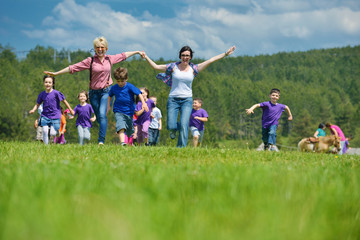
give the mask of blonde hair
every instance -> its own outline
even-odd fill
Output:
[[[104,45],[107,50],[108,48],[108,43],[105,37],[101,36],[102,37],[98,37],[93,40],[93,45],[95,50],[97,44],[101,44]]]

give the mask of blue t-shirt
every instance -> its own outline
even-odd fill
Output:
[[[286,106],[282,104],[279,103],[275,104],[271,103],[271,101],[266,102],[260,103],[260,107],[261,107],[263,111],[262,120],[262,127],[266,129],[273,125],[277,125],[279,124],[279,120],[283,111],[284,111]]]
[[[130,83],[127,82],[125,86],[121,87],[117,84],[112,86],[110,90],[109,95],[111,97],[115,96],[115,100],[113,108],[113,111],[122,113],[132,117],[134,115],[135,109],[135,99],[134,95],[138,96],[141,92],[139,89]]]
[[[321,136],[325,137],[323,136],[326,136],[326,133],[323,129],[319,128],[317,129],[318,133],[317,137]]]

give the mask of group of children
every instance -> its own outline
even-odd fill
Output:
[[[119,134],[120,145],[133,145],[136,140],[139,145],[152,146],[156,146],[159,141],[160,132],[162,129],[162,115],[160,109],[156,108],[157,98],[154,96],[150,96],[150,91],[144,87],[139,89],[132,84],[128,82],[128,72],[126,68],[118,67],[114,72],[114,77],[117,83],[110,90],[107,105],[107,114],[109,112],[112,99],[114,97],[113,111],[115,115],[116,125],[116,132]],[[29,111],[30,115],[38,109],[41,116],[35,122],[35,128],[42,126],[42,139],[45,144],[49,144],[49,137],[54,136],[54,143],[65,143],[64,134],[66,130],[66,117],[71,118],[77,116],[76,125],[79,137],[79,142],[82,146],[85,140],[90,140],[90,129],[93,123],[96,119],[93,108],[89,103],[89,97],[87,91],[81,91],[78,95],[79,104],[73,110],[65,99],[64,95],[55,89],[55,78],[51,76],[45,75],[43,81],[45,90],[39,94],[36,105]],[[262,138],[264,145],[264,150],[268,150],[273,151],[276,143],[276,132],[282,112],[287,111],[290,122],[293,118],[289,107],[283,104],[278,103],[280,96],[280,89],[272,88],[269,95],[270,101],[258,103],[246,110],[246,114],[252,114],[256,108],[262,108],[263,112],[262,117]],[[202,107],[202,100],[198,98],[193,99],[193,107],[189,123],[190,130],[193,137],[193,146],[197,147],[202,141],[204,133],[204,123],[208,121],[208,114]],[[345,137],[340,128],[334,124],[327,123],[326,125],[320,124],[318,130],[314,133],[314,137],[325,136],[325,127],[329,128],[332,133],[341,137],[341,143],[342,153],[346,153],[349,139]],[[64,111],[60,105],[62,101],[68,109]],[[37,138],[39,139],[41,134],[38,129]]]
[[[128,82],[128,72],[126,68],[118,67],[113,73],[117,83],[111,87],[109,94],[107,106],[107,115],[110,109],[110,105],[113,97],[115,97],[113,107],[116,123],[115,127],[118,134],[121,145],[134,145],[135,141],[138,145],[155,146],[159,143],[160,132],[162,128],[162,115],[160,109],[156,107],[157,99],[155,96],[150,96],[150,92],[146,87],[138,88]],[[45,91],[41,92],[38,97],[35,106],[28,112],[32,114],[38,109],[40,116],[35,122],[35,128],[37,128],[37,139],[42,140],[45,144],[49,144],[49,139],[54,138],[54,142],[62,144],[66,143],[64,136],[66,129],[66,117],[70,119],[77,116],[76,125],[79,137],[79,144],[83,145],[85,140],[89,141],[91,136],[90,131],[93,122],[97,120],[93,109],[89,102],[89,96],[87,91],[81,91],[78,95],[79,104],[73,109],[65,99],[64,95],[55,89],[55,79],[53,76],[45,75],[43,81]],[[193,137],[194,146],[197,147],[202,141],[204,130],[204,124],[208,119],[208,114],[202,107],[202,101],[199,97],[193,100],[193,108],[190,120],[190,126]],[[62,101],[68,109],[64,110],[60,105]]]

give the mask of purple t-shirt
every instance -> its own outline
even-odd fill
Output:
[[[200,131],[204,130],[204,122],[194,118],[197,117],[204,117],[208,118],[208,114],[207,113],[204,109],[200,108],[199,110],[192,109],[192,112],[190,117],[189,126],[192,127],[192,126],[197,128]]]
[[[92,123],[90,119],[92,114],[94,113],[94,111],[91,105],[89,104],[82,106],[79,104],[74,108],[75,116],[78,115],[76,122],[76,128],[79,124],[80,125],[85,128],[90,128],[92,127]]]
[[[286,106],[282,104],[278,103],[276,104],[272,104],[271,101],[267,101],[269,102],[264,102],[260,103],[260,107],[261,107],[263,111],[262,120],[262,127],[264,128],[268,128],[273,125],[277,125],[279,124],[279,120],[281,116],[282,112],[284,112]]]
[[[155,106],[153,100],[149,99],[146,101],[147,107],[148,105],[149,111],[147,112],[145,111],[137,118],[136,123],[138,125],[142,125],[147,121],[151,121],[151,111]],[[141,110],[142,108],[142,103],[143,102],[139,101],[136,106],[135,110],[136,112]]]
[[[37,102],[39,105],[43,103],[43,110],[41,114],[41,115],[50,119],[61,119],[61,111],[60,102],[64,100],[66,100],[65,99],[64,95],[60,92],[54,89],[49,93],[45,91],[41,92],[38,97]]]

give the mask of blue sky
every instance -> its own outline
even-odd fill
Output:
[[[237,47],[234,56],[269,54],[286,51],[303,51],[314,49],[360,45],[360,0],[195,0],[170,1],[158,0],[61,0],[12,0],[4,2],[0,10],[0,45],[5,46],[11,46],[21,57],[21,51],[26,51],[32,49],[37,45],[53,47],[57,49],[86,50],[92,49],[92,40],[98,36],[105,36],[109,43],[109,55],[125,51],[144,50],[152,58],[176,59],[178,51],[183,45],[190,45],[195,52],[195,57],[208,58],[223,52],[233,45]]]

